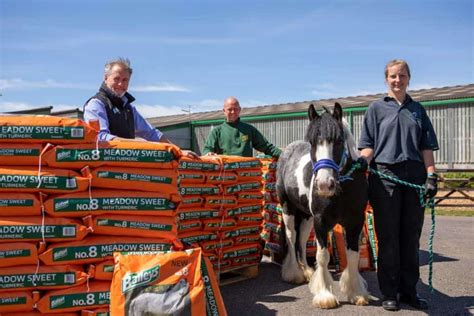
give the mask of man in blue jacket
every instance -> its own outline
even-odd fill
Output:
[[[171,143],[163,134],[163,133],[150,125],[136,109],[132,102],[136,99],[127,92],[132,72],[129,59],[119,58],[109,62],[105,66],[104,81],[96,94],[87,101],[84,107],[84,120],[87,122],[93,120],[98,120],[100,127],[99,140],[104,141],[108,141],[114,139],[122,139],[131,140],[138,137],[149,141]],[[192,157],[198,157],[194,152],[182,150],[184,155]]]

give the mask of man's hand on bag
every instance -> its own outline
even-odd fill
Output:
[[[190,158],[198,159],[201,157],[194,152],[189,150],[182,150],[183,157],[184,156]]]
[[[435,196],[437,192],[437,186],[438,176],[435,174],[429,174],[425,183],[425,195],[427,198],[431,198]]]

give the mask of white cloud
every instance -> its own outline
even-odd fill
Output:
[[[310,94],[314,96],[317,99],[328,99],[346,97],[361,96],[377,94],[385,92],[382,86],[369,86],[362,89],[352,89],[341,86],[336,85],[332,83],[325,83],[321,84],[315,85],[310,86]]]
[[[270,103],[258,100],[251,99],[249,100],[245,100],[239,101],[242,108],[251,107],[256,107],[260,106],[269,105]]]
[[[222,109],[223,104],[224,100],[216,99],[205,99],[200,101],[194,102],[189,102],[192,111],[195,112],[213,111]]]
[[[26,80],[19,78],[15,78],[11,79],[0,79],[0,90],[18,89],[19,90],[23,89],[46,88],[74,89],[94,89],[94,87],[90,85],[78,84],[63,82],[58,82],[54,80],[49,79],[42,81],[32,81]]]
[[[186,114],[181,110],[186,109],[180,106],[155,105],[139,104],[135,104],[136,108],[141,115],[146,118],[162,116],[166,116],[180,114]]]
[[[408,89],[413,91],[414,90],[431,89],[436,87],[430,84],[424,83],[419,83],[421,84],[417,84],[411,85],[408,87]]]
[[[135,86],[130,88],[131,91],[144,92],[190,92],[191,90],[187,88],[182,86],[169,84],[167,83],[162,83],[164,84],[146,85],[141,85]]]

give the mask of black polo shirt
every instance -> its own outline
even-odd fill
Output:
[[[388,96],[382,98],[371,103],[365,115],[358,147],[359,149],[370,148],[374,149],[374,161],[378,163],[393,164],[409,160],[419,161],[423,162],[422,151],[426,149],[438,150],[439,148],[435,132],[423,106],[407,95],[403,104],[399,106],[396,100]]]

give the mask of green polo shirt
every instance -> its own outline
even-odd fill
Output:
[[[245,123],[239,119],[235,122],[231,123],[226,122],[212,129],[205,143],[203,151],[204,155],[210,152],[213,152],[217,154],[241,156],[246,157],[253,157],[253,148],[268,155],[275,157],[279,156],[281,152],[279,148],[272,144],[252,125]]]

